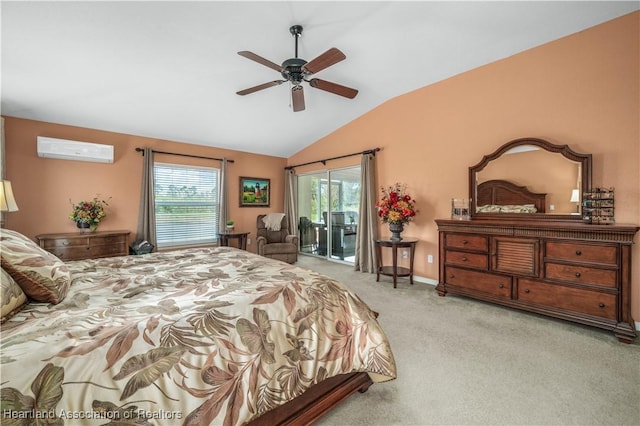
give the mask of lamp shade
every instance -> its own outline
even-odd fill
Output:
[[[572,192],[570,200],[570,202],[579,202],[580,200],[580,198],[579,189],[573,189]]]
[[[13,194],[11,182],[7,180],[3,180],[0,186],[0,211],[12,212],[19,210]]]

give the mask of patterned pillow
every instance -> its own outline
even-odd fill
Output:
[[[27,297],[19,286],[7,272],[2,268],[0,278],[1,287],[0,292],[0,323],[3,323],[20,310],[27,302]]]
[[[39,302],[48,302],[56,304],[62,301],[66,295],[70,284],[70,273],[66,264],[52,254],[44,250],[22,234],[6,229],[0,229],[1,265],[20,286],[27,296]]]

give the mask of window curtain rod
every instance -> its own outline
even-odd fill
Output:
[[[164,154],[180,156],[193,158],[197,158],[211,160],[222,161],[225,159],[219,158],[209,157],[193,155],[186,154],[176,153],[161,151],[151,150],[154,152],[152,153]],[[141,152],[144,157],[144,149],[138,147],[134,149],[138,152]],[[228,164],[229,163],[234,163],[234,160],[231,160],[227,159]]]
[[[382,149],[380,148],[374,148],[376,149],[365,150],[365,151],[334,157],[321,160],[318,160],[300,164],[285,167],[285,170],[290,170],[299,167],[317,163],[321,163],[325,166],[327,161],[345,158],[358,155],[374,154]]]

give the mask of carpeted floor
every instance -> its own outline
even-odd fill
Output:
[[[397,289],[393,289],[391,278],[386,276],[376,283],[374,274],[355,273],[350,266],[302,255],[297,264],[320,272],[346,283],[373,309],[380,313],[379,321],[389,337],[398,369],[398,378],[390,382],[375,384],[364,394],[355,394],[317,423],[321,426],[342,425],[640,425],[640,337],[631,345],[622,344],[609,332],[454,296],[439,297],[433,286],[417,282],[411,287],[406,279],[400,279]]]

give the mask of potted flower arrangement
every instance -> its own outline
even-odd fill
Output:
[[[72,221],[76,222],[78,228],[83,229],[89,228],[92,232],[96,230],[101,220],[103,220],[106,216],[105,207],[108,206],[108,200],[102,200],[95,196],[92,200],[75,203],[71,202],[73,209],[69,217]]]
[[[234,221],[232,220],[227,220],[226,225],[227,230],[231,231],[232,230],[234,229]]]
[[[418,211],[415,207],[415,202],[410,195],[406,193],[406,185],[397,183],[388,187],[381,187],[382,197],[375,205],[382,223],[388,223],[392,235],[391,240],[398,241],[402,239],[400,234],[403,230],[404,224],[411,222]]]

